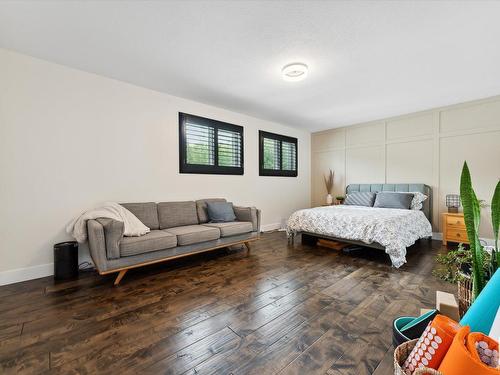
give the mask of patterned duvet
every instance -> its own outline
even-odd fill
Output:
[[[339,205],[299,210],[292,214],[287,223],[287,232],[289,236],[298,232],[308,232],[364,242],[368,244],[374,242],[381,244],[390,258],[394,267],[398,268],[406,262],[406,248],[414,244],[416,240],[432,236],[432,226],[422,211],[418,210],[410,210],[366,207],[356,206]]]

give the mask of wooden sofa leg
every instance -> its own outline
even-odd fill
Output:
[[[244,242],[245,245],[247,249],[248,252],[249,250],[250,252],[251,248],[250,242]]]
[[[114,285],[117,286],[121,281],[123,277],[124,277],[128,270],[126,269],[119,271],[119,272],[114,282]]]

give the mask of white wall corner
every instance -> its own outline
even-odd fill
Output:
[[[54,267],[53,263],[44,264],[35,266],[4,271],[0,272],[0,286],[30,280],[53,275],[54,271]]]

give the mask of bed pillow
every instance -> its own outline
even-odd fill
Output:
[[[344,204],[345,205],[350,205],[361,206],[372,207],[374,203],[375,199],[376,193],[372,192],[355,192],[347,194]]]
[[[413,199],[414,195],[411,193],[405,193],[383,192],[379,192],[376,196],[375,202],[373,207],[380,208],[410,209],[411,203]]]
[[[411,203],[410,209],[415,210],[421,210],[423,207],[423,203],[428,197],[428,196],[420,192],[411,192],[414,196]]]
[[[215,223],[226,222],[230,222],[235,221],[236,217],[234,211],[232,202],[207,202],[207,211],[210,222]]]
[[[413,194],[413,198],[409,208],[412,210],[422,210],[423,206],[423,202],[428,198],[428,196],[420,192],[393,192],[396,194]]]

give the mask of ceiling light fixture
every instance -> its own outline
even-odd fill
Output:
[[[308,74],[308,67],[306,64],[302,63],[290,63],[292,64],[285,65],[282,70],[282,77],[285,81],[289,81],[293,82],[300,81],[306,78]]]

